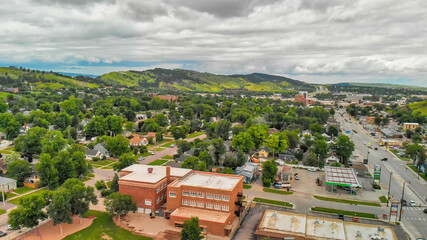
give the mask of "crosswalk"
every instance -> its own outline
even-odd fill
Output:
[[[423,209],[425,208],[411,207],[405,207],[403,208],[404,212],[402,218],[403,220],[412,221],[422,221],[427,222],[427,214],[423,213]]]
[[[427,220],[424,216],[424,218],[420,217],[402,217],[403,220],[407,220],[418,221],[427,221]]]

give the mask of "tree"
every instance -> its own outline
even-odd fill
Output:
[[[84,214],[89,210],[89,205],[91,204],[96,205],[98,202],[97,198],[94,192],[94,188],[90,186],[86,187],[83,182],[77,179],[68,179],[61,187],[67,189],[70,193],[71,197],[70,201],[71,209],[71,214],[79,215],[81,224],[81,219]]]
[[[376,125],[380,125],[382,121],[381,117],[380,116],[376,116],[374,120],[374,121]]]
[[[62,132],[58,131],[49,131],[44,137],[42,140],[42,144],[43,148],[42,152],[50,154],[51,156],[55,156],[62,150],[63,150],[67,143],[67,140],[63,138]]]
[[[8,108],[8,103],[7,105],[3,99],[0,99],[0,113],[4,113]]]
[[[70,155],[70,152],[66,151],[61,151],[57,156],[53,158],[54,166],[57,169],[58,173],[59,183],[60,185],[64,183],[67,179],[71,178],[75,178],[77,175],[75,169],[75,167]]]
[[[323,139],[316,139],[313,145],[313,151],[316,155],[319,158],[323,160],[327,157],[328,153],[328,146],[327,142]]]
[[[226,149],[224,143],[224,142],[221,138],[217,138],[212,140],[211,143],[213,147],[212,152],[213,157],[216,162],[219,163],[220,158],[224,153],[225,155]]]
[[[226,174],[230,174],[231,175],[235,173],[235,172],[232,168],[226,167],[228,168],[224,168],[222,172],[222,173]]]
[[[314,124],[310,124],[309,128],[310,130],[313,134],[317,133],[321,133],[319,134],[323,133],[324,129],[323,128],[320,124],[316,123],[312,123]]]
[[[332,144],[331,148],[334,152],[341,160],[341,162],[347,166],[349,166],[348,163],[348,161],[350,157],[354,150],[354,144],[350,139],[350,138],[345,135],[340,135],[338,138],[336,143]]]
[[[119,116],[116,116],[110,115],[106,118],[107,128],[109,132],[110,130],[110,136],[112,135],[116,135],[122,132],[123,130],[123,125],[125,121],[125,119]]]
[[[316,166],[317,168],[318,164],[318,158],[314,152],[310,152],[307,157],[305,161],[304,160],[304,165],[311,166]]]
[[[224,140],[228,140],[229,138],[229,133],[231,130],[231,122],[227,120],[221,120],[217,122],[216,129],[216,135]]]
[[[27,134],[19,136],[15,141],[15,149],[18,151],[31,156],[34,154],[40,154],[42,151],[42,140],[48,131],[45,128],[35,127],[28,130]]]
[[[86,160],[85,157],[85,153],[82,151],[77,151],[69,154],[71,154],[71,159],[73,163],[77,179],[78,178],[80,178],[86,176],[92,171],[91,166]]]
[[[255,147],[255,145],[250,134],[246,132],[241,132],[236,135],[233,135],[232,145],[234,149],[241,149],[243,152],[248,153]]]
[[[405,150],[405,154],[409,156],[413,161],[414,165],[417,162],[416,159],[420,150],[421,146],[419,144],[415,143],[413,144],[408,144],[404,146]]]
[[[13,229],[18,229],[22,227],[31,228],[38,226],[40,222],[47,218],[47,214],[43,210],[46,206],[46,201],[44,197],[40,194],[31,195],[22,197],[19,201],[18,208],[11,210],[9,214],[8,224],[10,224]]]
[[[96,116],[88,123],[85,129],[86,135],[89,137],[102,136],[106,134],[108,129],[108,126],[106,122],[104,117],[98,116]]]
[[[52,199],[49,205],[48,204],[47,212],[48,216],[53,220],[53,225],[55,226],[59,224],[60,224],[61,235],[63,234],[62,227],[62,223],[66,223],[71,224],[73,220],[72,221],[71,214],[72,214],[71,199],[72,198],[71,194],[68,190],[60,188],[54,192],[53,191]]]
[[[327,134],[332,137],[337,136],[338,136],[338,128],[336,126],[332,125],[331,125],[328,127]]]
[[[168,117],[163,114],[157,114],[154,116],[154,120],[159,126],[164,127],[165,127],[169,124],[168,120]]]
[[[181,140],[182,141],[177,141],[178,151],[178,155],[182,155],[183,153],[188,151],[192,148],[192,144],[191,143],[187,141]]]
[[[36,169],[39,175],[41,183],[42,186],[46,186],[50,189],[54,189],[58,187],[59,185],[59,178],[57,169],[54,166],[54,162],[50,155],[48,154],[42,154],[40,157],[40,162],[36,165]]]
[[[120,156],[130,150],[129,145],[129,140],[122,135],[118,135],[114,137],[110,137],[105,140],[106,145],[106,149],[115,156]]]
[[[111,183],[110,188],[112,191],[117,192],[119,191],[119,185],[118,183],[119,177],[117,173],[116,172],[113,178]]]
[[[71,116],[64,112],[62,112],[58,114],[55,120],[55,125],[63,131],[64,130],[71,124],[72,120],[72,116]]]
[[[262,170],[262,177],[263,185],[266,187],[270,187],[273,182],[278,170],[278,169],[274,161],[275,160],[267,160],[269,161],[265,161],[262,165],[263,169]]]
[[[181,166],[183,168],[191,169],[196,170],[197,170],[198,165],[199,161],[199,158],[197,157],[191,156],[187,158],[186,158],[183,162]]]
[[[125,128],[127,131],[131,131],[131,132],[135,130],[135,124],[133,122],[129,121],[128,120],[125,124]]]
[[[28,161],[24,160],[16,160],[8,165],[8,175],[16,180],[17,180],[18,184],[21,185],[27,177],[31,176],[32,170],[31,165]]]
[[[163,136],[162,132],[157,132],[155,136],[157,144],[158,142],[159,144],[162,140],[163,142]]]
[[[8,122],[5,130],[6,130],[5,132],[7,136],[7,139],[12,139],[18,136],[20,132],[20,129],[22,125],[17,121],[12,119],[12,120]]]
[[[121,155],[118,162],[113,165],[113,169],[118,172],[125,168],[134,164],[138,163],[137,159],[131,154],[133,153],[126,153]]]
[[[21,159],[21,155],[20,154],[16,152],[13,152],[5,157],[5,161],[6,165],[9,165],[11,163]]]
[[[187,129],[184,128],[184,126],[180,127],[173,125],[170,129],[171,133],[175,140],[177,140],[181,138],[183,139],[185,138],[187,133]]]
[[[199,155],[199,160],[205,162],[207,167],[211,166],[213,164],[213,160],[211,156],[209,155],[208,151],[201,151]]]
[[[264,145],[269,148],[272,152],[274,158],[276,152],[285,152],[288,147],[288,139],[286,133],[279,133],[281,134],[276,133],[271,135],[265,140]]]
[[[255,148],[258,149],[268,136],[268,127],[265,125],[252,125],[247,131],[250,135],[255,145]]]
[[[204,238],[201,233],[202,233],[199,225],[199,221],[198,217],[193,217],[189,220],[184,221],[183,228],[181,232],[181,240],[200,240]]]
[[[121,215],[125,215],[130,212],[136,212],[137,208],[137,207],[136,203],[132,201],[132,197],[129,195],[121,194],[117,192],[114,192],[105,198],[104,204],[106,207],[107,212],[108,212],[112,215],[118,217],[118,221],[120,221],[120,217]]]

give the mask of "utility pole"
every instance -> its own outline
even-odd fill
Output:
[[[5,203],[4,190],[5,188],[3,183],[2,185],[2,195],[3,205],[7,205]]]
[[[392,178],[393,172],[390,172],[389,182],[388,193],[387,206],[388,208],[389,202],[391,202],[390,195],[391,182]]]
[[[401,219],[403,211],[403,207],[404,193],[405,186],[406,182],[404,182],[403,185],[402,194],[401,201],[401,205],[399,217],[399,221],[401,221]]]

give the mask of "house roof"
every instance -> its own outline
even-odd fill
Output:
[[[93,149],[86,149],[85,151],[85,155],[89,155],[94,156],[92,155],[97,155],[100,151]]]
[[[132,137],[129,141],[130,144],[139,144],[143,141],[144,137],[136,134],[132,134],[133,138]]]
[[[0,185],[7,185],[11,182],[16,182],[16,180],[11,178],[1,177],[0,178]]]

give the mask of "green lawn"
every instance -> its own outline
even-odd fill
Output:
[[[195,132],[186,136],[186,139],[193,138],[204,134],[204,132]]]
[[[172,144],[176,144],[176,142],[175,141],[171,141],[171,142],[165,144],[160,146],[160,147],[167,148],[171,146]]]
[[[113,166],[109,165],[111,166],[105,166],[100,169],[113,169]]]
[[[387,203],[388,202],[387,197],[383,196],[379,197],[379,198],[382,203]]]
[[[24,187],[20,187],[14,190],[14,192],[18,193],[19,194],[23,194],[30,191],[35,190],[34,188],[31,188],[23,186]]]
[[[350,204],[364,205],[369,206],[381,207],[382,206],[378,203],[372,202],[361,201],[357,201],[342,199],[333,198],[318,196],[314,195],[315,198],[320,200],[327,201],[343,203]]]
[[[143,153],[137,156],[141,156],[146,157],[151,155],[151,153],[150,152],[147,152]]]
[[[156,160],[148,164],[149,165],[161,165],[169,161],[167,160],[157,159],[159,160]]]
[[[116,161],[112,160],[102,160],[100,161],[90,161],[89,160],[90,164],[95,165],[104,166],[112,163]]]
[[[351,211],[347,211],[336,209],[327,208],[319,207],[312,207],[311,209],[312,211],[316,211],[330,213],[343,214],[348,216],[352,216],[370,218],[377,219],[376,215],[372,213],[355,212]]]
[[[160,151],[164,150],[164,148],[158,147],[153,149],[156,151]]]
[[[6,210],[2,209],[0,209],[0,215],[4,214],[5,212],[6,214]]]
[[[90,210],[89,210],[85,217],[92,216],[96,217],[92,224],[88,227],[71,235],[67,236],[64,240],[69,240],[92,239],[115,239],[138,240],[147,240],[152,239],[147,237],[133,234],[129,231],[119,227],[113,221],[112,217],[108,213]]]
[[[407,165],[422,178],[427,181],[427,175],[422,173],[418,172],[418,170],[413,164],[409,163]]]
[[[0,153],[5,154],[10,154],[14,151],[6,150],[0,150]]]
[[[162,159],[166,159],[170,160],[173,159],[173,156],[165,155],[167,156],[163,156]]]
[[[243,183],[243,188],[246,189],[251,189],[252,185],[244,184]]]
[[[287,195],[293,194],[293,192],[291,191],[278,190],[274,189],[267,188],[263,188],[263,191],[266,192],[274,193],[278,194]]]
[[[9,192],[5,192],[5,197],[7,202],[7,199],[17,196],[17,194]],[[0,202],[2,202],[3,198],[2,200],[2,196],[0,193]]]
[[[21,197],[31,196],[29,195],[43,194],[48,191],[46,189],[42,189],[37,191],[36,191],[26,195],[22,196],[19,197],[9,201],[8,202],[12,204],[18,205],[19,201],[19,199],[23,198]]]
[[[275,200],[266,199],[262,198],[256,198],[258,197],[254,198],[254,202],[258,202],[271,204],[276,205],[288,207],[293,207],[293,204],[292,204],[288,202],[279,201]]]

